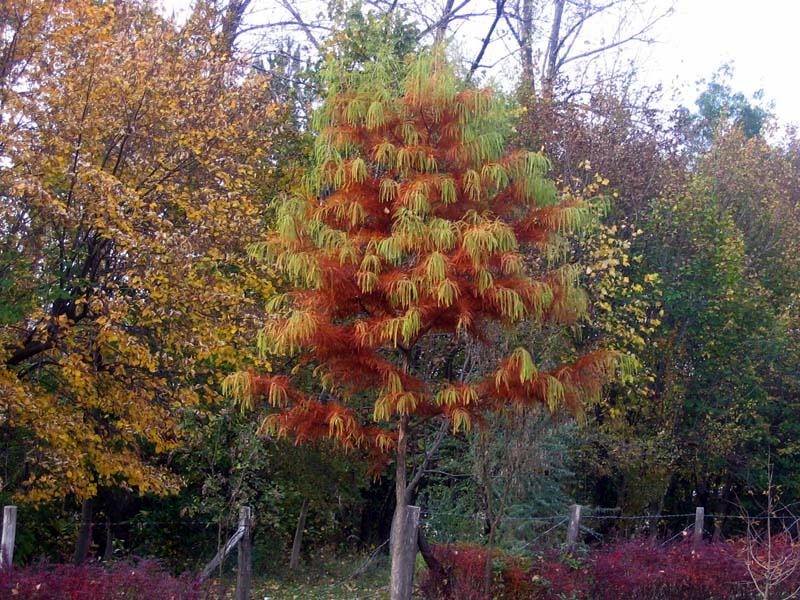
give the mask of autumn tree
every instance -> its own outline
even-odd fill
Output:
[[[98,3],[87,0],[28,0],[3,7],[0,79],[0,296],[13,304],[0,315],[0,415],[5,443],[23,440],[23,468],[2,484],[33,501],[70,497],[89,500],[103,487],[160,493],[173,491],[180,483],[162,458],[179,445],[183,412],[218,397],[218,380],[247,357],[238,333],[270,287],[268,275],[247,261],[244,248],[262,225],[263,182],[268,180],[270,141],[278,115],[269,98],[266,78],[250,76],[249,63],[220,37],[221,16],[201,2],[182,27],[159,16],[147,2]]]
[[[229,378],[227,387],[247,404],[263,396],[276,410],[262,424],[266,434],[293,437],[299,444],[330,436],[346,447],[370,452],[377,470],[393,458],[396,506],[393,523],[392,566],[393,599],[407,569],[398,541],[405,533],[407,508],[422,477],[425,461],[409,472],[420,426],[439,418],[455,432],[468,429],[487,411],[507,406],[539,405],[553,410],[562,405],[578,411],[582,400],[598,397],[605,379],[630,363],[615,352],[599,350],[580,357],[570,364],[542,366],[537,349],[515,348],[489,368],[474,368],[481,353],[492,353],[491,341],[499,329],[528,321],[538,324],[576,321],[586,309],[586,297],[576,285],[576,269],[558,262],[566,234],[589,220],[592,211],[581,198],[561,196],[545,175],[549,164],[541,154],[525,151],[506,152],[503,141],[507,128],[501,103],[490,91],[462,86],[438,53],[423,56],[412,66],[401,95],[387,91],[385,64],[375,63],[340,80],[317,117],[316,163],[298,190],[282,201],[275,231],[254,251],[270,260],[291,283],[290,289],[272,299],[258,343],[264,355],[293,355],[296,370],[311,369],[315,385],[304,392],[287,375],[243,374]]]
[[[636,299],[636,283],[643,285],[638,303],[650,304],[648,323],[636,333],[645,342],[633,350],[643,364],[638,374],[648,381],[638,389],[617,389],[593,410],[582,437],[575,470],[583,474],[581,496],[586,503],[620,507],[628,514],[684,512],[698,501],[715,513],[727,515],[735,498],[746,498],[764,488],[770,447],[782,449],[773,454],[774,474],[783,489],[797,491],[796,460],[797,405],[795,325],[798,275],[796,242],[797,170],[792,145],[748,134],[746,125],[723,112],[706,149],[702,131],[682,151],[689,157],[683,170],[673,171],[663,162],[662,193],[640,206],[634,228],[628,220],[630,268],[616,267],[630,282],[623,295]],[[618,338],[629,327],[631,314],[607,292],[620,288],[593,266],[590,287],[602,301],[588,330]],[[715,533],[720,534],[725,518],[715,521]]]

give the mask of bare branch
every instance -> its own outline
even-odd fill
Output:
[[[495,29],[503,14],[506,0],[496,0],[496,12],[495,17],[487,33],[482,42],[482,45],[468,72],[466,79],[470,81],[473,75],[480,65],[482,59],[490,42]]]
[[[280,4],[289,12],[304,32],[309,42],[314,46],[317,51],[321,51],[321,45],[314,34],[311,27],[302,17],[295,7],[291,0],[279,0]]]
[[[638,41],[646,43],[652,42],[652,39],[641,37],[654,28],[658,22],[672,13],[671,8],[650,21],[638,31],[626,37],[573,56],[564,56],[558,63],[559,68],[568,63],[595,55],[618,47],[633,41]]]
[[[454,19],[458,12],[469,4],[473,0],[463,0],[458,5],[453,8],[454,0],[448,0],[448,3],[445,8],[445,11],[440,19],[430,25],[416,36],[420,39],[424,37],[433,31],[445,31],[450,22]]]
[[[239,30],[238,34],[242,34],[265,29],[281,28],[286,27],[297,27],[302,29],[308,27],[308,28],[319,29],[327,31],[332,31],[331,27],[325,25],[315,24],[309,24],[297,21],[278,21],[280,22],[264,23],[250,26]]]
[[[515,39],[520,46],[525,45],[522,39],[511,21],[510,17],[507,12],[504,12],[503,17],[506,24]]]
[[[410,502],[414,491],[423,477],[428,465],[433,457],[437,453],[449,426],[449,422],[443,418],[439,428],[437,431],[433,441],[426,452],[422,462],[416,469],[410,481],[407,485],[405,490],[406,502]]]

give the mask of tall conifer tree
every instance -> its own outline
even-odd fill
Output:
[[[558,262],[565,250],[564,236],[591,219],[591,207],[579,198],[561,196],[546,175],[549,163],[539,152],[504,152],[504,110],[490,90],[464,87],[438,52],[420,57],[411,68],[402,93],[394,94],[385,82],[390,71],[379,61],[341,79],[317,115],[316,163],[298,193],[282,201],[275,230],[259,249],[286,276],[290,290],[274,299],[259,339],[263,353],[294,356],[297,365],[312,368],[318,391],[304,394],[284,375],[241,374],[228,379],[229,391],[248,403],[262,396],[277,409],[264,423],[265,432],[305,442],[328,436],[348,447],[372,451],[379,467],[394,459],[396,492],[393,540],[401,539],[408,506],[420,477],[408,477],[409,445],[417,424],[435,417],[447,419],[454,431],[468,429],[482,412],[516,404],[578,408],[584,399],[598,396],[604,381],[629,363],[614,352],[598,351],[551,370],[537,368],[537,352],[518,347],[483,374],[466,379],[451,369],[432,370],[420,358],[420,350],[433,340],[446,340],[448,355],[456,348],[486,343],[493,324],[512,326],[528,319],[540,324],[575,322],[586,309],[586,297],[576,284],[577,269]],[[392,542],[392,591],[405,567],[397,544]]]

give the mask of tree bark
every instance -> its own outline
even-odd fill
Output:
[[[408,416],[402,416],[398,428],[398,436],[396,458],[395,488],[396,504],[394,513],[390,538],[391,571],[390,596],[391,600],[410,600],[410,590],[406,589],[409,570],[413,572],[414,564],[408,564],[408,555],[405,551],[404,541],[408,534],[407,528],[408,524],[407,514],[408,510],[408,502],[406,491],[408,439]]]
[[[418,532],[418,548],[429,569],[435,572],[443,573],[443,567],[440,561],[436,558],[433,550],[424,535],[422,528],[420,528]]]
[[[299,516],[293,542],[289,566],[289,570],[296,570],[299,565],[300,555],[302,543],[302,539],[306,521],[309,501],[306,497],[303,502]]]
[[[453,11],[454,0],[447,0],[442,13],[442,17],[436,27],[435,40],[435,44],[438,45],[443,42],[450,20],[452,9]]]
[[[222,50],[228,53],[232,53],[237,35],[241,26],[244,14],[249,6],[251,0],[230,0],[225,8],[222,20],[221,37]]]
[[[81,513],[81,522],[76,543],[73,562],[76,566],[82,564],[87,558],[91,542],[92,532],[92,528],[93,508],[91,499],[85,499],[82,504]]]
[[[526,93],[533,93],[534,87],[533,42],[533,0],[523,0],[522,11],[519,36],[522,48],[522,82],[523,88]]]
[[[554,15],[547,49],[545,70],[543,78],[543,85],[547,94],[552,95],[552,89],[558,70],[558,56],[560,44],[561,27],[561,23],[565,5],[565,0],[555,0],[554,5]]]
[[[239,542],[238,547],[237,584],[236,589],[235,600],[250,600],[251,596],[252,578],[252,514],[251,507],[240,507],[240,514],[239,525],[244,528],[244,534]]]

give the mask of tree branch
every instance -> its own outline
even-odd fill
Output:
[[[297,24],[301,27],[310,43],[314,46],[317,51],[321,51],[321,45],[313,33],[310,25],[306,23],[295,7],[291,0],[279,0],[281,5],[288,11],[297,22]]]
[[[565,56],[558,62],[558,69],[566,64],[604,52],[633,41],[639,41],[647,43],[653,41],[649,39],[643,39],[640,37],[649,31],[662,19],[672,13],[671,8],[649,22],[637,32],[626,37],[571,57]]]
[[[433,31],[442,27],[446,28],[447,24],[452,20],[459,11],[471,2],[471,0],[462,0],[462,2],[457,6],[446,12],[440,19],[433,23],[424,30],[418,34],[417,39],[421,39]],[[450,6],[452,6],[452,2],[450,2]]]
[[[486,35],[483,40],[480,50],[473,62],[465,79],[469,82],[475,72],[479,68],[480,63],[491,40],[491,38],[497,25],[503,14],[506,0],[496,0],[496,12],[495,17]]]
[[[423,477],[429,463],[438,450],[450,425],[447,420],[443,419],[438,431],[437,432],[433,442],[426,452],[425,456],[421,464],[415,470],[410,482],[406,485],[405,494],[406,502],[410,503],[414,491]]]

